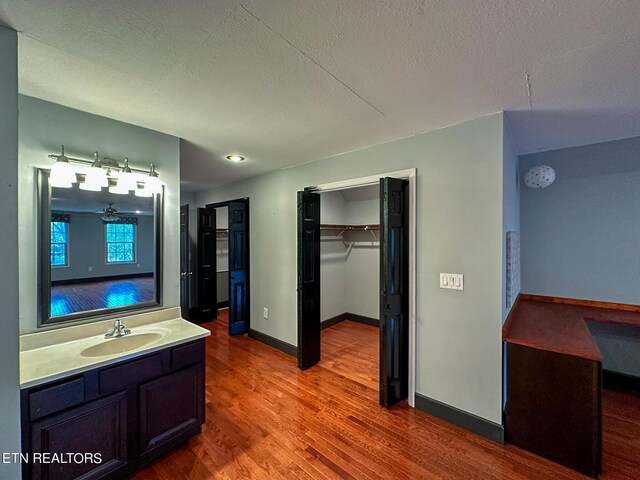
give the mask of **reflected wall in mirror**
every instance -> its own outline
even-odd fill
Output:
[[[110,193],[106,188],[99,191],[81,190],[76,183],[70,188],[51,187],[48,173],[41,170],[39,179],[41,198],[40,218],[41,268],[41,305],[40,326],[94,317],[98,319],[124,311],[161,305],[161,266],[159,252],[162,196],[140,197],[131,192],[124,194]]]

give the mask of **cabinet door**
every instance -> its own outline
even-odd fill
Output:
[[[88,403],[60,414],[54,415],[33,423],[30,458],[33,480],[98,479],[124,466],[127,458],[127,438],[126,391],[118,394]],[[92,454],[91,461],[87,461],[87,457],[81,462],[81,455]]]
[[[143,454],[180,437],[186,434],[192,434],[194,430],[199,429],[204,420],[204,375],[203,364],[195,366],[166,376],[144,384],[140,385],[140,449]]]

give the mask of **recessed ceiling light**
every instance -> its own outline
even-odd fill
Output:
[[[238,155],[227,155],[226,158],[231,161],[236,162],[241,162],[245,160],[245,157]]]

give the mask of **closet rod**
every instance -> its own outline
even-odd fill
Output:
[[[335,230],[354,231],[358,231],[379,230],[380,226],[379,224],[370,224],[352,225],[330,224],[321,224],[320,227],[321,230]]]

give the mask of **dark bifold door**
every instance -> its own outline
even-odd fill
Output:
[[[197,307],[199,320],[203,321],[214,320],[217,316],[216,259],[216,215],[215,208],[208,207],[206,208],[198,208],[198,240],[197,244],[198,260],[197,285],[198,283],[198,305]]]
[[[229,225],[229,335],[238,335],[248,333],[250,328],[249,277],[249,205],[247,201],[237,202],[233,201],[228,203]]]
[[[306,369],[316,364],[320,359],[320,200],[320,195],[306,191],[300,191],[298,195],[298,238],[297,242],[298,270],[298,368]]]
[[[189,319],[190,301],[190,282],[191,278],[190,261],[189,215],[189,205],[183,205],[180,209],[180,273],[181,277],[180,286],[180,294],[181,316],[185,319]]]
[[[392,178],[382,178],[380,182],[381,217],[380,222],[380,333],[380,405],[390,407],[407,398],[408,392],[408,240],[408,181]]]

